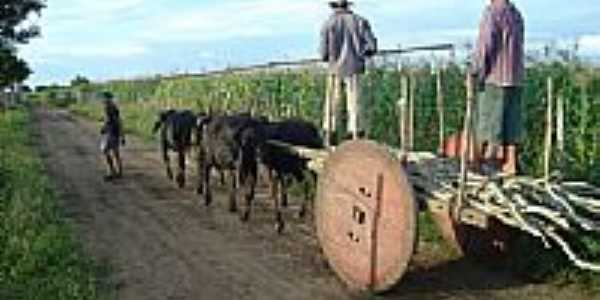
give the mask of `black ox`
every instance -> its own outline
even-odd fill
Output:
[[[198,193],[203,195],[207,206],[213,202],[210,180],[210,175],[213,168],[223,172],[230,172],[231,186],[229,201],[229,210],[237,213],[237,200],[239,193],[246,200],[246,209],[242,216],[243,221],[248,220],[251,206],[255,192],[257,177],[257,153],[259,145],[263,141],[261,122],[248,116],[239,115],[237,116],[209,116],[198,122],[198,128],[201,139],[199,150],[198,174],[199,178]]]
[[[324,144],[317,128],[312,124],[305,121],[292,119],[266,124],[264,128],[264,136],[266,140],[262,145],[260,153],[260,159],[262,163],[268,170],[271,196],[275,205],[277,223],[280,231],[282,230],[284,223],[281,214],[280,207],[288,207],[288,187],[292,179],[299,183],[303,183],[304,197],[299,214],[300,217],[304,217],[308,204],[312,198],[310,191],[310,185],[316,183],[316,174],[308,168],[309,159],[301,157],[288,146],[299,146],[314,149],[322,149]]]
[[[162,156],[166,167],[166,172],[167,176],[170,180],[174,180],[173,172],[171,167],[169,151],[177,152],[178,164],[178,172],[175,179],[179,187],[183,188],[185,184],[186,155],[191,149],[194,144],[193,140],[199,141],[199,137],[197,134],[197,124],[200,117],[188,110],[179,111],[175,110],[167,110],[159,113],[158,119],[155,123],[153,130],[154,135],[160,130],[160,144]]]
[[[231,172],[231,190],[229,198],[229,209],[233,212],[237,212],[237,199],[240,195],[245,199],[246,208],[240,219],[246,222],[249,218],[256,187],[258,162],[262,163],[268,171],[272,197],[274,202],[275,211],[276,227],[279,232],[283,231],[284,225],[280,207],[287,206],[287,189],[290,179],[294,179],[305,184],[305,200],[302,205],[300,216],[304,215],[310,196],[308,192],[309,188],[309,183],[306,179],[308,160],[300,157],[283,144],[294,146],[302,146],[312,148],[323,148],[323,142],[316,127],[309,123],[298,120],[290,120],[270,123],[264,118],[253,118],[248,115],[236,115],[232,116],[224,116],[208,117],[199,122],[199,129],[201,133],[199,168],[200,179],[198,192],[204,195],[205,203],[210,206],[212,199],[210,176],[212,168]],[[311,173],[310,177],[314,179],[315,174]]]

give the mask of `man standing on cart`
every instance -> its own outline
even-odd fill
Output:
[[[513,175],[517,174],[518,146],[520,142],[522,126],[521,105],[521,97],[525,71],[524,64],[524,23],[522,15],[510,0],[490,0],[491,2],[484,11],[480,26],[480,32],[475,55],[474,70],[477,81],[482,92],[478,98],[476,120],[476,143],[485,161],[501,166],[502,172],[508,175]]]
[[[336,0],[328,3],[333,10],[333,14],[325,23],[321,31],[320,53],[322,60],[329,63],[329,73],[327,77],[327,92],[324,111],[325,115],[323,119],[327,146],[331,146],[334,138],[337,125],[338,110],[343,87],[345,87],[348,113],[348,132],[354,140],[364,135],[360,105],[360,75],[365,72],[366,59],[377,52],[377,41],[367,20],[357,15],[350,10],[352,3],[346,0]]]

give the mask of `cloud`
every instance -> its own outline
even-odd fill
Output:
[[[149,23],[160,24],[151,31],[142,33],[141,37],[146,40],[154,42],[215,42],[232,39],[257,38],[297,35],[317,35],[321,24],[331,12],[325,0],[305,0],[301,1],[287,0],[235,0],[221,2],[217,4],[206,1],[204,4],[191,9],[189,7],[162,14]],[[355,2],[355,9],[376,24],[376,17],[383,17],[398,22],[399,31],[415,18],[421,19],[421,14],[426,11],[436,11],[454,8],[463,2],[456,0],[438,0],[434,1],[404,0],[400,6],[396,1],[364,0]]]
[[[147,54],[151,51],[142,45],[132,42],[98,43],[82,43],[60,44],[55,44],[45,40],[38,40],[26,47],[22,47],[20,51],[23,56],[30,60],[38,62],[42,62],[54,60],[66,60],[75,58],[86,59],[102,58],[118,59],[122,59],[135,56]]]
[[[173,41],[180,42],[212,42],[240,38],[256,38],[283,35],[307,31],[307,28],[315,28],[324,16],[325,9],[322,1],[318,0],[293,1],[288,0],[258,0],[254,1],[234,1],[222,2],[216,5],[207,3],[196,8],[177,11],[172,11],[168,14],[156,16],[154,23],[161,25],[148,32],[141,33],[140,37],[148,41],[157,42]]]
[[[101,1],[79,0],[63,0],[60,5],[53,9],[53,5],[51,2],[48,11],[53,17],[65,19],[85,19],[111,16],[129,11],[135,8],[142,7],[146,0],[107,0]]]
[[[108,45],[104,44],[100,45],[83,45],[64,47],[57,47],[51,50],[50,54],[63,55],[68,57],[87,58],[107,58],[118,59],[147,54],[150,51],[144,46],[135,44],[117,43],[119,44]]]
[[[595,54],[597,55],[600,54],[600,34],[596,35],[586,35],[579,38],[579,47],[580,52],[584,54],[584,55]]]

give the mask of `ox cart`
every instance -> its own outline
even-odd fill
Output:
[[[290,149],[301,156],[310,159],[309,167],[320,175],[315,206],[315,219],[318,239],[329,264],[345,284],[353,291],[385,292],[400,281],[408,268],[418,240],[417,217],[419,210],[430,211],[444,238],[457,249],[466,252],[469,247],[486,247],[503,238],[494,228],[500,225],[521,230],[541,240],[547,248],[559,247],[578,268],[600,272],[600,264],[584,261],[567,242],[567,235],[600,231],[600,224],[593,219],[600,214],[600,190],[581,182],[555,182],[525,177],[484,176],[466,172],[459,161],[439,157],[432,153],[407,153],[370,141],[353,141],[343,144],[335,150],[317,150],[295,147]],[[470,228],[490,233],[490,240],[476,240]]]
[[[310,161],[309,168],[319,174],[314,214],[319,242],[330,265],[345,284],[353,291],[385,292],[400,281],[407,270],[418,241],[417,219],[419,211],[429,211],[443,236],[454,248],[465,253],[484,247],[496,247],[505,237],[498,228],[510,228],[522,231],[538,239],[548,248],[557,247],[579,268],[592,271],[600,271],[600,264],[584,260],[568,241],[579,234],[600,232],[600,189],[583,182],[565,182],[551,178],[549,170],[552,141],[552,83],[549,77],[548,111],[545,164],[547,177],[540,179],[524,176],[508,177],[499,175],[485,176],[469,172],[467,167],[471,138],[472,108],[476,94],[472,77],[468,75],[466,82],[467,97],[460,159],[443,158],[431,152],[412,152],[405,148],[400,150],[367,140],[347,142],[336,149],[318,150],[299,147],[271,141]],[[414,104],[409,105],[410,87],[408,78],[403,78],[401,84],[401,98],[398,103],[400,132],[403,148],[414,136],[410,126],[414,124]],[[437,101],[440,124],[440,141],[444,142],[444,103],[442,71],[437,69]],[[454,45],[445,44],[386,51],[379,54],[402,54],[420,51],[454,51]],[[318,64],[320,60],[311,59],[293,62],[277,62],[250,68],[252,70]],[[481,238],[480,232],[489,233]]]
[[[545,158],[546,176],[542,180],[526,176],[481,175],[467,171],[473,134],[471,127],[475,91],[471,77],[467,76],[467,105],[458,159],[443,158],[433,153],[399,150],[367,140],[347,142],[336,149],[318,150],[289,147],[291,151],[310,160],[309,168],[319,174],[315,212],[317,235],[325,256],[336,273],[350,289],[358,291],[385,292],[400,281],[407,269],[416,248],[418,238],[417,215],[420,210],[429,211],[444,238],[451,246],[465,254],[500,250],[510,238],[509,228],[524,232],[540,240],[547,249],[558,247],[577,268],[600,273],[600,263],[586,261],[569,242],[581,233],[600,233],[600,189],[584,182],[566,182],[550,177],[552,123],[551,102],[549,101]]]

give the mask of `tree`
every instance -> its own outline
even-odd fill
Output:
[[[70,86],[72,87],[76,87],[85,86],[89,85],[91,82],[89,79],[83,76],[79,75],[78,75],[72,80],[71,81]]]
[[[16,56],[16,44],[26,44],[32,38],[39,36],[40,32],[39,26],[24,24],[32,14],[40,14],[42,9],[45,8],[45,0],[0,0],[0,88],[4,88],[12,84],[22,82],[32,73],[27,63]]]
[[[18,44],[26,43],[32,38],[39,36],[40,32],[39,26],[35,25],[31,25],[25,26],[25,21],[33,14],[40,14],[42,9],[45,8],[45,0],[0,0],[0,41],[3,47],[9,47]]]
[[[0,88],[4,88],[11,85],[15,83],[23,82],[32,72],[27,63],[22,59],[18,58],[12,50],[5,48],[0,48]]]

